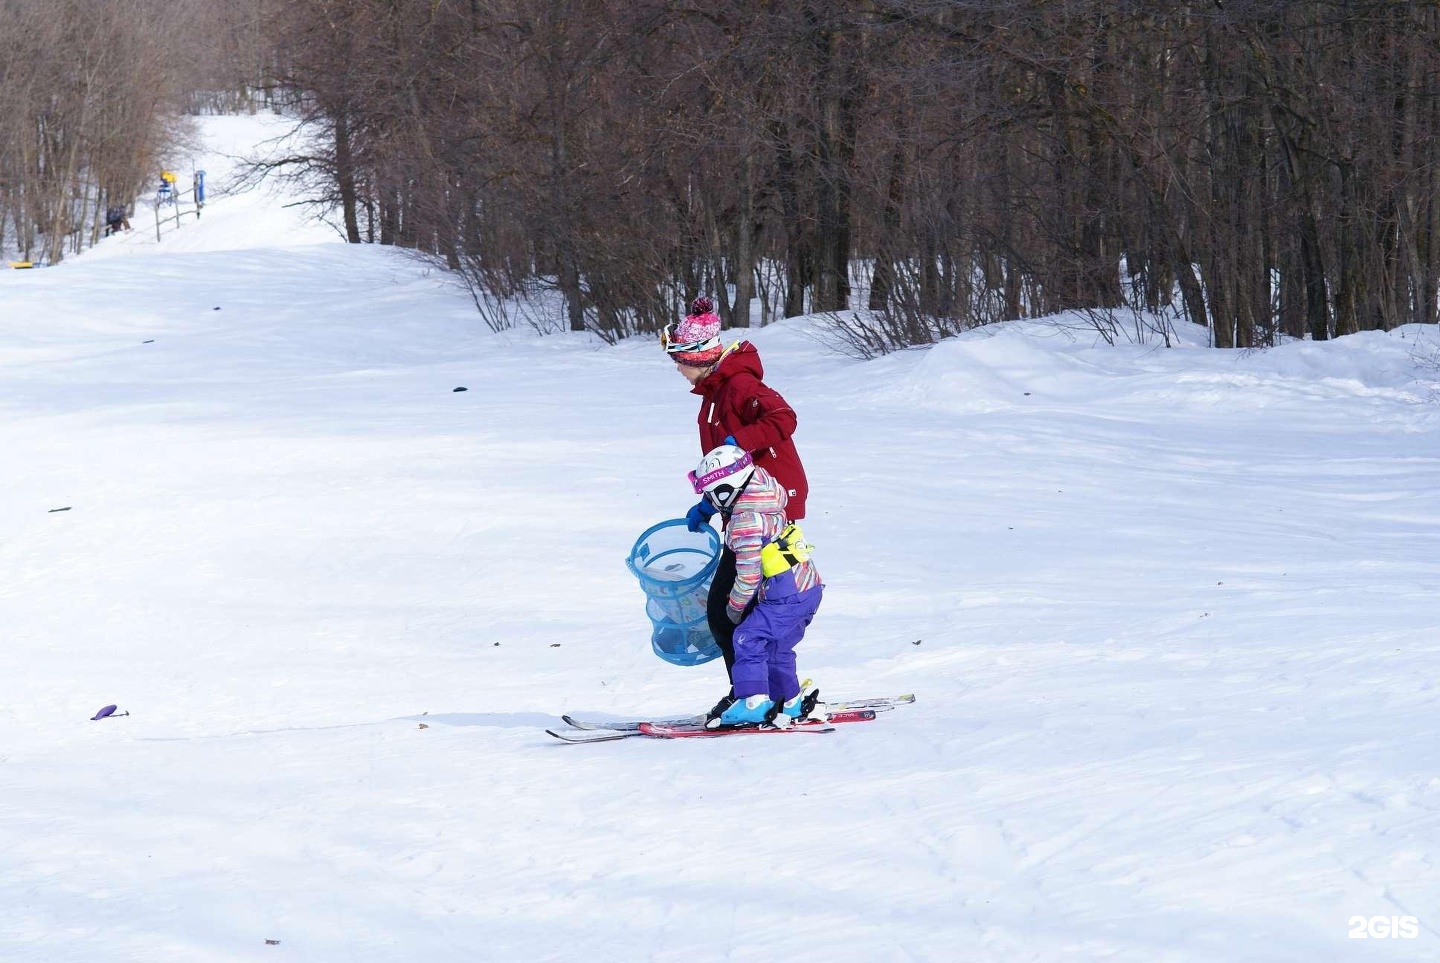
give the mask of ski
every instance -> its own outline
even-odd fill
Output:
[[[602,721],[589,721],[578,719],[568,714],[560,716],[565,723],[575,729],[595,731],[595,730],[638,733],[640,725],[646,722],[668,726],[682,726],[703,725],[706,719],[704,714],[666,719],[646,720]]]
[[[557,731],[553,729],[545,729],[548,735],[568,743],[576,744],[613,741],[641,735],[638,729],[634,731],[600,730],[587,730],[577,729]]]
[[[798,725],[782,728],[767,726],[724,727],[718,729],[667,727],[643,722],[640,732],[649,737],[667,739],[692,738],[711,738],[719,736],[743,734],[776,734],[806,732],[816,734],[832,733],[836,731],[834,726],[816,724]]]
[[[832,713],[827,717],[808,720],[782,729],[770,726],[748,726],[705,729],[703,721],[692,723],[639,722],[634,730],[586,729],[559,731],[547,728],[546,733],[557,739],[574,744],[615,741],[638,736],[658,738],[683,738],[697,736],[733,734],[739,732],[775,732],[795,730],[830,732],[838,724],[872,721],[877,717],[877,708]]]
[[[875,709],[879,710],[892,709],[901,705],[913,704],[916,700],[916,696],[912,693],[907,693],[898,696],[867,699],[849,700],[832,703],[826,703],[832,710],[839,711],[862,709]]]
[[[568,714],[560,716],[565,723],[575,729],[591,731],[604,731],[638,733],[641,724],[648,724],[670,727],[686,727],[703,726],[706,718],[703,714],[693,716],[664,719],[642,719],[607,721],[592,721],[580,719]],[[907,705],[915,702],[916,696],[908,693],[896,696],[822,703],[831,715],[856,710],[887,711],[901,705]]]

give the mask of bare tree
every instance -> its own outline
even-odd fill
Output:
[[[276,75],[327,143],[295,161],[327,179],[318,199],[339,204],[347,237],[413,247],[460,271],[480,297],[555,289],[564,305],[564,325],[616,337],[664,323],[688,297],[712,293],[732,326],[749,325],[757,278],[767,278],[760,318],[820,310],[853,320],[859,337],[897,347],[977,324],[1066,310],[1129,308],[1173,314],[1210,327],[1216,345],[1235,348],[1436,318],[1440,286],[1440,91],[1440,14],[1431,6],[1367,0],[1238,0],[1131,5],[1092,0],[716,0],[701,7],[664,0],[268,0]],[[867,287],[862,309],[850,290],[856,277]]]

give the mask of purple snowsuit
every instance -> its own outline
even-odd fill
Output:
[[[822,600],[823,584],[817,584],[804,591],[796,591],[794,571],[792,570],[765,580],[764,597],[737,628],[734,638],[735,662],[732,672],[732,683],[737,700],[764,693],[778,704],[782,704],[801,692],[796,666],[795,648],[802,639]]]
[[[753,595],[758,601],[736,628],[734,639],[735,660],[730,675],[736,699],[763,694],[781,704],[800,692],[794,651],[820,605],[824,588],[817,570],[811,561],[803,561],[777,576],[763,578],[760,549],[784,530],[787,493],[768,472],[758,466],[731,513],[726,529],[726,544],[736,555],[736,579],[727,606],[733,618],[744,612]]]

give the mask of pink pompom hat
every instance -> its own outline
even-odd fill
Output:
[[[714,303],[709,297],[699,297],[694,300],[686,317],[680,323],[668,325],[662,330],[661,337],[662,345],[675,361],[691,367],[707,367],[718,361],[723,351],[719,336],[721,320],[714,312]]]

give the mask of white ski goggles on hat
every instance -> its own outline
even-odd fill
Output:
[[[660,332],[660,341],[665,351],[670,354],[691,353],[709,350],[720,346],[720,339],[718,335],[714,337],[700,341],[678,342],[674,340],[676,326],[673,322],[664,326]]]

